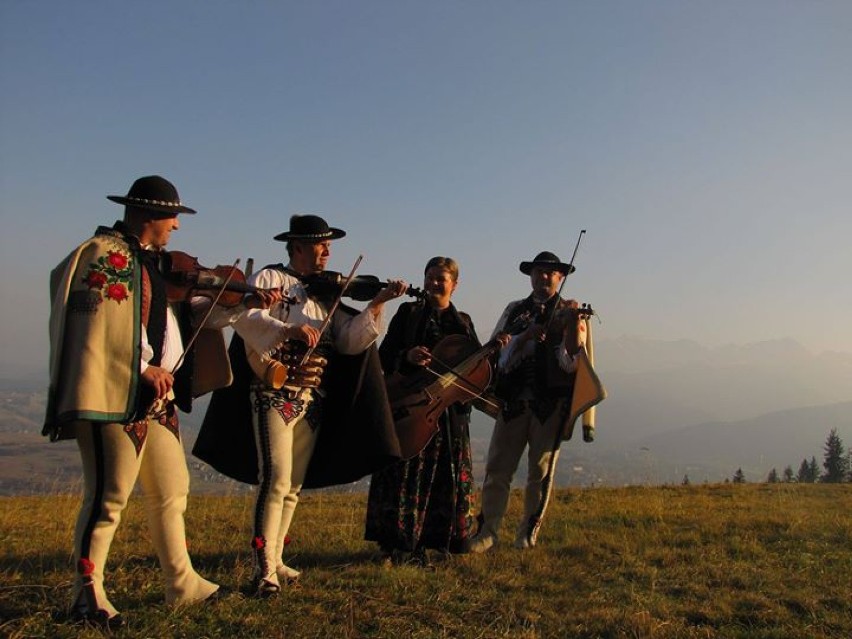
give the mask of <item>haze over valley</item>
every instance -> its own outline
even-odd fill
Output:
[[[847,446],[852,443],[852,353],[833,352],[812,353],[791,339],[709,348],[690,340],[665,341],[625,336],[612,340],[598,339],[596,367],[610,395],[598,408],[598,425],[595,443],[584,443],[578,436],[562,445],[557,485],[606,485],[680,483],[686,475],[692,483],[725,481],[740,467],[749,481],[764,481],[772,467],[780,474],[787,464],[795,471],[803,458],[815,457],[821,463],[825,438],[834,427]],[[40,434],[44,405],[44,374],[17,379],[9,370],[0,373],[0,494],[62,490],[79,482],[79,462],[74,442],[49,443]],[[195,492],[221,492],[244,490],[190,456]],[[477,483],[483,479],[484,461],[493,422],[475,410],[471,428]],[[202,397],[190,415],[181,415],[186,448],[190,449],[208,402]],[[346,488],[364,490],[365,481]]]

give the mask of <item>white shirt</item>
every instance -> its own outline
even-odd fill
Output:
[[[275,268],[266,268],[252,275],[249,282],[253,286],[265,289],[281,288],[285,299],[268,309],[249,311],[238,318],[232,324],[237,333],[244,339],[248,347],[260,354],[268,354],[280,347],[284,341],[282,329],[308,324],[319,330],[326,317],[326,310],[309,296],[301,281],[292,275]],[[356,315],[340,312],[336,312],[327,330],[337,351],[344,354],[360,354],[376,341],[382,329],[383,311],[378,312],[378,316],[371,310],[366,308]]]
[[[519,339],[520,335],[514,335],[506,346],[501,350],[498,362],[498,369],[504,372],[508,372],[520,365],[522,361],[535,357],[536,341],[531,339],[524,342]],[[555,348],[556,359],[562,369],[569,373],[576,371],[576,359],[574,355],[577,351],[576,346],[569,351],[564,339]],[[517,305],[521,304],[525,300],[519,300],[510,303],[506,308],[497,323],[491,339],[505,329],[509,317]],[[578,331],[579,346],[585,346],[585,331]]]

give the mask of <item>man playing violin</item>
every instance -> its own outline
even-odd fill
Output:
[[[345,232],[329,226],[323,218],[315,215],[293,215],[289,230],[273,238],[287,243],[289,262],[263,268],[250,278],[250,283],[261,288],[282,290],[283,298],[264,312],[287,328],[289,339],[273,352],[260,352],[249,344],[256,331],[265,332],[267,327],[246,317],[233,325],[239,337],[246,341],[244,356],[251,367],[250,381],[242,392],[248,394],[251,415],[229,413],[241,399],[233,397],[239,384],[215,393],[193,452],[225,474],[258,485],[253,516],[251,545],[255,564],[252,588],[257,596],[266,597],[279,594],[282,584],[297,579],[300,573],[283,562],[285,541],[302,488],[356,480],[373,469],[345,478],[310,480],[310,468],[321,466],[320,471],[335,473],[337,462],[314,462],[327,449],[317,441],[329,441],[335,421],[351,433],[359,433],[353,422],[366,413],[355,394],[344,400],[333,399],[334,391],[325,381],[343,355],[358,358],[370,349],[378,371],[374,344],[380,333],[384,303],[403,294],[409,286],[402,280],[390,280],[360,312],[334,304],[334,300],[313,293],[309,277],[325,270],[330,256],[332,241],[344,237]],[[376,387],[380,414],[376,419],[389,434],[393,432],[383,388]],[[357,364],[346,373],[336,373],[336,378],[348,378],[349,385],[367,386]],[[249,439],[251,468],[237,468],[243,455],[237,450]],[[360,463],[371,451],[353,448],[343,452]],[[231,344],[232,361],[237,361],[239,338]],[[227,456],[221,456],[222,449],[230,451]]]
[[[109,630],[122,626],[125,621],[104,592],[104,570],[114,533],[138,477],[143,491],[150,533],[164,576],[166,601],[174,605],[218,597],[219,587],[194,571],[186,546],[184,516],[190,482],[175,407],[188,412],[201,380],[193,378],[193,351],[183,352],[193,315],[191,303],[169,303],[162,265],[162,251],[179,225],[177,214],[192,214],[196,211],[182,204],[174,185],[158,175],[136,179],[126,196],[107,196],[111,200],[125,206],[124,218],[110,227],[100,226],[93,237],[79,246],[51,273],[50,382],[44,432],[52,440],[76,438],[83,461],[84,495],[76,526],[74,548],[77,573],[73,588],[71,616]],[[220,383],[227,383],[230,372],[220,333],[218,354],[213,340],[212,361],[218,361]],[[241,305],[223,319],[228,322],[247,310]],[[259,304],[272,303],[280,294],[263,294]]]
[[[585,342],[583,322],[575,311],[576,302],[560,298],[558,291],[565,276],[574,271],[573,266],[561,262],[554,253],[540,252],[532,261],[521,261],[520,271],[530,277],[532,292],[526,299],[510,302],[496,325],[494,336],[503,336],[508,342],[498,360],[498,377],[495,392],[505,403],[497,418],[489,447],[482,493],[481,527],[471,544],[471,552],[482,553],[494,546],[507,505],[511,482],[524,449],[528,447],[528,473],[524,496],[524,516],[517,529],[515,547],[530,548],[529,524],[542,502],[542,482],[554,451],[553,443],[567,416],[574,381],[575,355]],[[535,320],[518,335],[505,335],[506,327],[524,312],[531,312]]]

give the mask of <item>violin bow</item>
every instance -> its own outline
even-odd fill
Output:
[[[240,260],[238,257],[233,264],[231,269],[228,275],[225,279],[208,309],[184,348],[178,360],[170,372],[173,375],[182,364],[188,351],[194,344],[216,305],[220,300],[237,269]]]
[[[500,409],[499,405],[486,398],[484,395],[487,391],[487,388],[482,388],[469,379],[463,374],[450,365],[433,356],[434,361],[447,369],[443,374],[428,366],[425,367],[427,371],[444,381],[463,390],[469,394],[475,399],[479,399],[483,402],[495,408]],[[512,325],[506,329],[510,333],[517,326],[530,321],[531,315],[530,311],[525,311],[513,321]],[[452,375],[469,386],[469,388],[448,377]],[[491,340],[483,348],[495,346],[495,340]]]
[[[461,374],[456,371],[453,367],[441,361],[440,359],[434,358],[436,362],[447,369],[445,373],[441,373],[429,366],[425,366],[425,370],[432,374],[443,382],[459,388],[470,395],[474,399],[479,399],[494,408],[499,409],[499,405],[484,397],[485,389],[478,386]],[[474,389],[473,390],[449,377],[452,375]]]
[[[331,321],[342,300],[343,296],[363,258],[363,255],[359,255],[348,275],[342,284],[341,289],[326,317],[320,327],[317,344],[308,348],[299,365],[304,366],[317,347],[321,338]]]
[[[558,304],[558,299],[561,295],[562,290],[568,277],[573,271],[573,264],[577,254],[579,246],[583,236],[586,232],[586,230],[582,229],[578,237],[569,265],[568,271],[563,278],[561,283],[557,292],[557,301],[550,313],[547,321],[545,324],[544,334],[546,335],[555,316]]]

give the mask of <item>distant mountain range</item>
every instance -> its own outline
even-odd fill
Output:
[[[788,464],[796,471],[802,459],[815,456],[821,465],[825,439],[835,427],[847,447],[852,446],[852,354],[827,352],[813,355],[792,339],[709,348],[690,341],[663,341],[624,336],[614,340],[599,340],[596,345],[597,369],[610,395],[599,407],[596,442],[589,444],[576,439],[564,444],[557,483],[586,485],[679,482],[687,475],[692,482],[722,481],[741,467],[749,481],[764,480],[773,466],[780,474]],[[39,435],[44,408],[43,381],[32,378],[17,380],[7,374],[0,382],[0,494],[40,489],[45,483],[66,483],[79,472],[75,446],[70,443],[50,445]],[[475,410],[471,429],[477,482],[483,477],[484,461],[493,422]],[[217,474],[191,458],[194,489],[215,490],[223,485]],[[193,440],[207,405],[203,397],[191,415],[181,415],[188,443]]]
[[[852,445],[852,354],[827,352],[814,355],[792,339],[709,348],[689,340],[665,341],[631,337],[596,342],[596,368],[608,392],[608,398],[598,407],[596,441],[591,445],[578,440],[563,444],[560,481],[574,483],[641,483],[680,482],[685,474],[693,481],[717,481],[731,477],[740,466],[750,480],[764,479],[773,466],[780,474],[787,463],[797,469],[802,457],[814,455],[821,464],[823,442],[835,426],[847,447]],[[491,428],[491,421],[475,416],[472,435],[487,443]],[[570,473],[567,465],[582,467],[581,473]]]
[[[793,340],[777,340],[739,346],[730,345],[717,348],[707,348],[690,341],[665,342],[635,338],[621,338],[597,343],[597,368],[610,394],[599,410],[601,446],[621,446],[625,442],[701,423],[737,421],[784,410],[852,401],[852,354],[829,352],[813,355]]]

